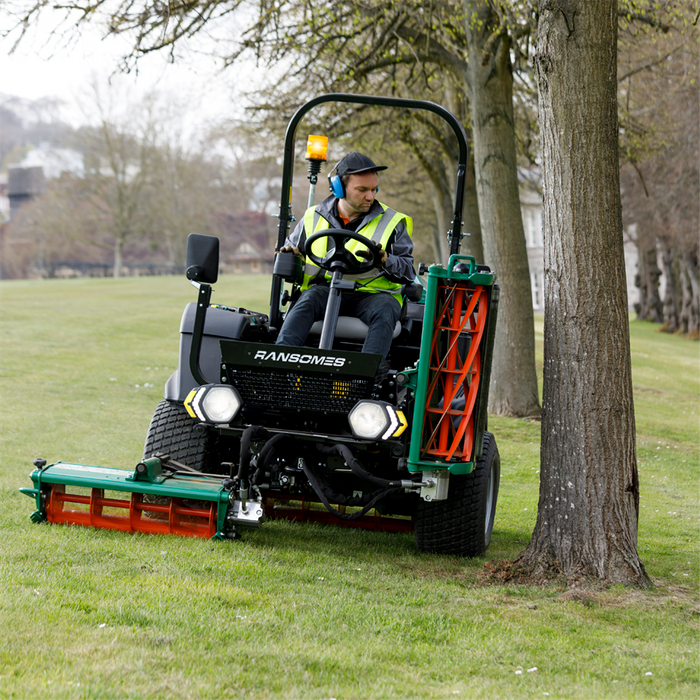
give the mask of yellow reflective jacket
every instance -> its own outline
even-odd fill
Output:
[[[412,236],[413,223],[411,217],[396,211],[379,202],[382,211],[356,232],[361,235],[382,246],[388,253],[388,246],[392,235],[401,222],[404,222],[408,236]],[[377,267],[355,275],[345,275],[344,279],[357,281],[357,291],[372,293],[381,292],[389,292],[401,303],[401,284],[388,279]],[[318,207],[310,207],[304,214],[304,231],[306,238],[317,232],[330,228],[330,223],[318,211]],[[308,289],[311,285],[311,281],[321,273],[321,269],[308,259],[305,266],[302,290]],[[326,256],[328,239],[320,239],[312,245],[313,252],[320,257]],[[360,242],[352,240],[347,243],[346,248],[354,254],[369,249]],[[325,271],[325,279],[330,280],[331,274]]]

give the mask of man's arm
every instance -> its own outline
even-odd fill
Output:
[[[405,222],[402,221],[397,227],[394,232],[393,238],[387,249],[388,257],[382,268],[388,278],[395,282],[403,284],[409,284],[414,282],[416,276],[412,254],[413,250],[413,243],[406,229]]]
[[[299,248],[305,238],[304,233],[304,224],[303,220],[298,222],[292,233],[288,235],[285,241],[284,246],[280,249],[281,251],[290,252],[301,255]]]

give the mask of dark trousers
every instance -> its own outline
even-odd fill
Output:
[[[400,315],[401,305],[391,294],[380,292],[375,293],[355,292],[341,295],[340,315],[357,317],[369,327],[363,347],[363,352],[380,354],[386,357],[391,344],[393,332]],[[302,346],[313,324],[324,317],[330,287],[318,285],[304,291],[298,300],[287,314],[276,343],[281,345]]]

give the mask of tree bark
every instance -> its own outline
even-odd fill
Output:
[[[654,241],[643,252],[643,258],[645,281],[645,314],[642,320],[646,320],[656,323],[662,323],[663,317],[663,306],[659,292],[659,280],[661,275],[661,271],[658,266],[658,252]]]
[[[679,327],[679,320],[678,305],[676,295],[676,278],[673,251],[668,241],[664,240],[660,240],[661,255],[663,271],[665,278],[665,287],[663,303],[663,330],[670,333],[675,333]]]
[[[619,179],[616,79],[617,7],[616,0],[544,0],[539,7],[535,64],[539,93],[539,115],[543,157],[545,285],[545,340],[540,494],[537,521],[530,545],[517,560],[534,577],[555,572],[571,578],[591,576],[608,583],[643,586],[649,582],[637,552],[639,486],[635,451],[635,429]]]
[[[124,240],[117,237],[114,242],[114,253],[113,276],[114,278],[118,278],[122,276],[123,260],[123,254]]]
[[[694,253],[685,252],[681,259],[682,306],[680,317],[681,329],[692,340],[700,339],[700,294],[698,280],[698,259]]]
[[[469,49],[469,56],[466,80],[471,105],[476,181],[485,263],[494,268],[501,289],[489,395],[489,410],[494,414],[516,416],[534,416],[540,413],[535,360],[534,322],[528,259],[520,206],[514,125],[510,52],[511,46],[509,36],[505,32],[495,42],[492,50],[488,42],[499,22],[492,5],[485,0],[465,0],[465,28]]]
[[[464,232],[469,235],[464,238],[462,242],[462,251],[466,254],[473,255],[479,264],[485,261],[477,191],[473,148],[468,157],[464,212],[463,220],[464,222]]]

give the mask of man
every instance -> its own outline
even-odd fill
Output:
[[[329,228],[344,229],[356,232],[372,240],[381,247],[381,266],[352,277],[357,283],[355,292],[341,295],[340,315],[357,316],[369,327],[362,352],[381,354],[385,359],[390,347],[393,333],[401,311],[401,285],[414,282],[415,276],[412,254],[412,219],[381,204],[376,198],[378,187],[378,171],[385,170],[387,166],[378,166],[368,157],[357,152],[350,152],[338,163],[329,176],[332,194],[319,205],[308,210],[281,250],[299,254],[299,246],[312,234]],[[328,298],[330,275],[307,261],[301,295],[287,314],[276,344],[300,346],[304,343],[313,323],[323,318]],[[364,250],[357,250],[356,255],[363,257]]]

